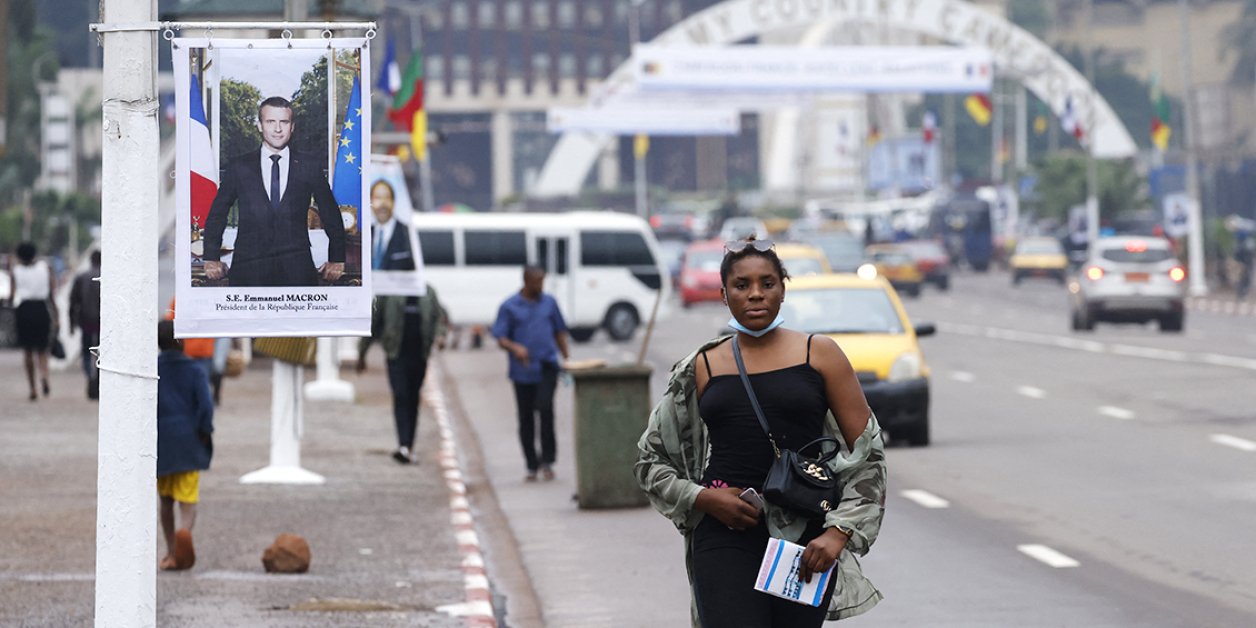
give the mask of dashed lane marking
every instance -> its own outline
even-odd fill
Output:
[[[964,371],[956,371],[951,373],[951,378],[956,381],[966,383],[971,383],[975,381],[975,375],[972,373]]]
[[[1072,558],[1044,545],[1036,544],[1024,544],[1016,547],[1019,551],[1029,556],[1054,568],[1070,568],[1079,566],[1079,562]]]
[[[1087,352],[1183,363],[1203,364],[1256,371],[1256,359],[1212,353],[1192,353],[1123,344],[1112,344],[1066,336],[1056,336],[1040,333],[955,323],[938,322],[937,328],[944,333],[1011,341]]]
[[[949,507],[949,502],[942,498],[920,489],[909,489],[901,492],[902,496],[912,501],[925,508],[936,509]]]
[[[1035,399],[1042,399],[1046,397],[1046,392],[1042,389],[1030,386],[1019,386],[1016,390],[1018,393],[1024,396]]]
[[[1103,415],[1122,420],[1129,420],[1135,418],[1135,413],[1130,410],[1118,407],[1105,405],[1098,408],[1098,412]]]
[[[1212,434],[1209,439],[1214,443],[1249,452],[1256,451],[1256,442],[1249,440],[1225,434]]]

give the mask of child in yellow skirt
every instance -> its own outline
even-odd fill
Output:
[[[199,471],[208,469],[212,458],[213,407],[207,378],[203,370],[182,351],[180,342],[174,338],[173,322],[163,320],[158,326],[158,342],[161,352],[158,358],[158,397],[157,419],[158,435],[157,486],[160,499],[160,519],[167,546],[167,553],[159,563],[162,570],[179,570],[191,568],[196,561],[191,532],[194,525],[199,497]],[[179,526],[176,531],[175,502],[179,504]]]

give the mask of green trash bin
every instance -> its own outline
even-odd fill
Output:
[[[648,504],[646,496],[638,486],[633,471],[637,456],[637,443],[646,426],[651,409],[649,384],[652,368],[648,366],[622,365],[569,371],[574,382],[575,406],[575,448],[577,479],[577,502],[581,509],[636,507]]]

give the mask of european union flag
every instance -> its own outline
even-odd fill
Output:
[[[362,133],[362,112],[359,80],[355,77],[351,94],[338,140],[332,186],[333,194],[341,208],[348,206],[354,207],[360,234],[362,231],[362,178],[367,156],[363,154]]]

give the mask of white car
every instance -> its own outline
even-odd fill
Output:
[[[1143,323],[1152,320],[1158,321],[1160,330],[1166,332],[1179,332],[1183,330],[1186,270],[1176,257],[1169,242],[1163,238],[1134,236],[1100,238],[1090,249],[1089,256],[1069,285],[1072,314],[1072,329],[1080,331],[1090,331],[1098,321]]]
[[[753,234],[758,241],[768,239],[768,231],[763,221],[757,218],[749,217],[733,217],[725,220],[720,229],[719,239],[726,242],[744,239]]]

